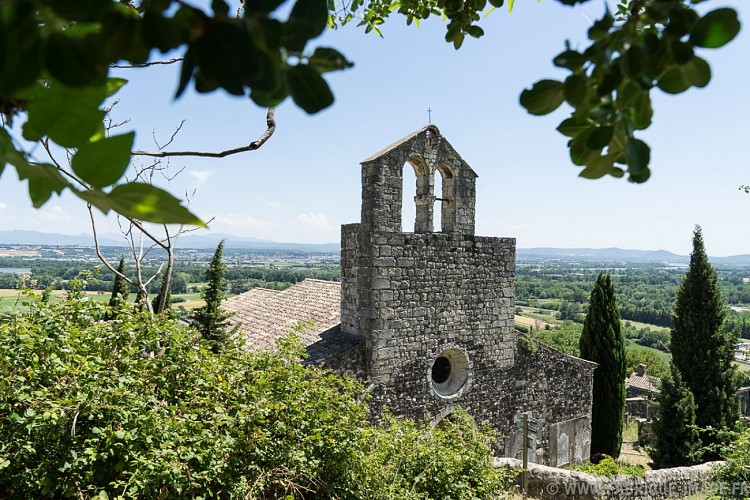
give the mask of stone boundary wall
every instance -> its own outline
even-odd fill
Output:
[[[713,486],[710,482],[709,473],[713,467],[724,462],[710,462],[690,467],[681,467],[648,471],[643,477],[629,476],[605,477],[535,464],[529,465],[528,493],[531,497],[548,500],[574,499],[579,500],[610,499],[655,500],[671,498],[680,498],[712,491]],[[495,467],[506,467],[520,469],[523,463],[519,460],[508,458],[495,458]]]

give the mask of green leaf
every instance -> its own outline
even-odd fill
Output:
[[[638,75],[641,71],[643,66],[643,53],[641,48],[637,45],[633,45],[626,51],[621,60],[621,69],[623,75],[630,76]]]
[[[612,16],[607,8],[604,15],[601,19],[596,21],[593,25],[588,31],[588,36],[590,40],[596,41],[601,39],[605,37],[612,26],[614,22],[614,17]]]
[[[552,61],[555,66],[569,69],[573,71],[579,69],[586,61],[586,57],[582,54],[573,50],[567,50],[557,55]]]
[[[20,180],[28,180],[28,188],[30,197],[34,208],[38,208],[48,201],[53,192],[59,194],[70,185],[62,176],[54,166],[49,164],[37,164],[33,165],[25,163],[15,163],[15,166]]]
[[[590,179],[598,179],[608,174],[612,173],[614,160],[609,154],[605,156],[600,156],[593,158],[579,174],[580,177]]]
[[[260,16],[268,14],[277,9],[285,0],[247,0],[245,6],[245,11],[247,16]]]
[[[578,107],[586,102],[588,95],[587,80],[586,76],[579,74],[573,74],[566,78],[564,85],[564,93],[565,99],[572,107]]]
[[[562,103],[565,97],[562,83],[555,80],[541,80],[533,85],[532,89],[527,89],[523,91],[520,97],[520,103],[530,114],[537,115],[544,115],[550,113],[559,107]]]
[[[353,64],[344,57],[341,53],[334,49],[324,47],[320,47],[315,50],[312,56],[309,57],[308,64],[320,74],[327,72],[345,69],[353,66]]]
[[[101,188],[112,185],[120,179],[125,172],[130,162],[132,145],[135,137],[134,131],[124,134],[105,138],[81,146],[73,157],[71,163],[72,170],[83,180],[95,188]]]
[[[193,56],[193,48],[189,46],[183,58],[180,73],[180,77],[177,90],[174,98],[178,98],[182,95],[193,76],[195,69],[195,64]]]
[[[740,30],[740,24],[735,10],[730,8],[721,8],[710,12],[705,15],[696,23],[691,32],[690,37],[690,42],[697,46],[708,48],[718,48],[733,40]]]
[[[600,126],[602,127],[597,127],[589,133],[585,143],[587,149],[594,150],[600,150],[607,146],[611,140],[615,129],[611,126]]]
[[[651,104],[649,92],[641,89],[639,85],[630,81],[625,87],[621,97],[622,103],[622,109],[628,113],[632,124],[638,129],[646,129],[651,123],[653,112]]]
[[[50,87],[41,89],[28,104],[28,120],[23,127],[23,137],[31,141],[39,141],[44,135],[48,136],[55,142],[64,147],[77,147],[87,142],[98,130],[102,123],[105,113],[98,108],[106,96],[107,90],[105,86],[93,87],[71,88],[53,81]]]
[[[183,206],[179,200],[167,192],[150,184],[133,182],[117,186],[108,194],[95,190],[89,190],[77,193],[78,196],[92,204],[106,214],[111,210],[133,219],[157,223],[172,224],[188,224],[206,227],[205,223]]]
[[[106,82],[106,97],[111,97],[117,93],[124,85],[128,83],[128,80],[121,78],[109,77]]]
[[[46,68],[52,76],[62,83],[71,87],[82,87],[106,75],[107,65],[98,66],[90,59],[91,51],[85,49],[81,40],[63,33],[52,33],[48,38],[46,46],[45,57]]]
[[[15,165],[20,164],[24,165],[28,163],[23,153],[17,150],[14,145],[11,137],[5,128],[0,128],[0,174],[7,163]]]
[[[203,76],[211,83],[215,83],[234,95],[244,95],[244,85],[251,83],[260,77],[258,59],[255,54],[255,44],[246,29],[244,24],[239,24],[231,19],[207,24],[205,34],[195,45],[196,50],[194,54],[195,62]]]
[[[286,47],[293,51],[301,52],[308,41],[320,35],[327,25],[328,11],[326,0],[297,0],[284,27],[284,40]]]
[[[566,136],[571,138],[576,136],[583,131],[592,127],[592,123],[583,118],[572,117],[561,122],[557,129],[560,133]]]
[[[151,9],[147,9],[143,16],[143,38],[149,47],[155,47],[163,53],[176,48],[187,42],[190,38],[189,24],[180,17],[164,17],[162,14]]]
[[[650,147],[644,142],[636,138],[630,137],[625,146],[626,161],[628,166],[628,171],[630,175],[630,180],[640,183],[646,181],[651,174],[648,167],[650,160]]]
[[[315,70],[304,64],[300,64],[290,68],[287,74],[287,80],[292,98],[297,105],[309,114],[315,113],[329,106],[333,103],[334,98],[326,82]]]
[[[709,82],[711,77],[711,72],[710,67],[706,61],[696,56],[684,65],[674,66],[665,72],[659,79],[657,84],[660,89],[671,94],[677,94],[683,92],[693,86],[701,88],[706,86]]]

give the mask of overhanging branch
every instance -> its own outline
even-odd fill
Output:
[[[166,151],[150,152],[138,150],[133,152],[132,155],[158,157],[189,156],[202,157],[221,158],[239,153],[257,150],[271,137],[275,130],[276,126],[274,116],[275,112],[275,108],[269,108],[267,114],[267,128],[260,137],[256,140],[243,147],[236,148],[218,152],[184,151]]]

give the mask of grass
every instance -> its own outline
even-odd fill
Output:
[[[632,328],[639,329],[647,328],[653,331],[658,332],[669,332],[670,330],[669,328],[641,322],[629,320],[622,320],[623,327],[626,323]]]

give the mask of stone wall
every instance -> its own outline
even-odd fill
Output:
[[[511,369],[499,376],[498,392],[503,395],[507,406],[505,410],[508,420],[500,430],[505,437],[503,453],[506,457],[521,458],[523,450],[522,431],[516,428],[511,420],[515,411],[529,412],[533,417],[542,421],[542,439],[533,439],[533,445],[528,454],[530,461],[558,466],[586,460],[590,453],[591,415],[591,395],[593,380],[593,372],[597,364],[567,355],[542,343],[531,340],[519,334],[516,349],[515,364]]]
[[[711,469],[722,462],[712,462],[691,467],[682,467],[647,471],[643,477],[622,475],[615,477],[595,476],[579,472],[533,464],[529,467],[528,492],[531,497],[546,500],[598,500],[602,499],[623,500],[654,500],[672,498],[680,498],[712,491],[714,485],[708,484]],[[505,458],[495,459],[495,466],[521,469],[522,463],[518,460]]]
[[[460,399],[462,406],[469,406],[471,398],[479,404],[493,406],[497,395],[486,388],[497,385],[497,374],[513,365],[515,341],[513,330],[515,247],[513,239],[485,238],[453,234],[367,233],[358,225],[347,225],[342,232],[342,327],[365,334],[369,376],[376,388],[376,404],[387,405],[395,412],[417,418],[428,418],[438,413],[443,407]],[[465,385],[454,394],[440,394],[434,390],[431,370],[434,360],[447,351],[457,351],[465,355],[469,373]]]

